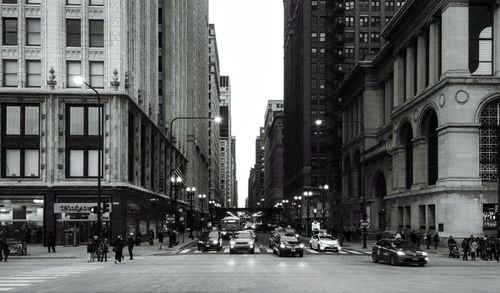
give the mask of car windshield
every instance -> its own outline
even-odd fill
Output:
[[[281,241],[288,242],[298,242],[298,239],[297,238],[293,236],[294,237],[290,236],[285,236],[281,238]]]
[[[337,239],[331,236],[320,236],[319,239],[322,240],[335,240]]]
[[[219,236],[218,232],[214,231],[212,232],[210,232],[208,236],[210,238],[218,238]]]
[[[395,241],[390,244],[395,248],[402,249],[411,249],[416,247],[411,243],[412,242],[407,241]]]
[[[239,232],[241,233],[236,233],[234,236],[234,238],[243,238],[243,239],[247,238],[251,238],[251,234],[247,232]]]

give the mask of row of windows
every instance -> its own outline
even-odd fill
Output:
[[[66,47],[81,47],[81,34],[82,28],[80,19],[66,19]],[[3,18],[3,36],[2,41],[3,45],[18,46],[18,18]],[[41,22],[39,18],[26,18],[26,39],[25,44],[31,46],[41,46]],[[104,47],[104,20],[89,20],[89,47]]]
[[[104,0],[89,0],[89,5],[94,6],[103,6],[104,4]],[[66,5],[82,5],[82,1],[84,0],[66,0]],[[17,4],[18,2],[18,0],[2,0],[2,3],[5,4]],[[25,3],[28,4],[41,4],[41,0],[26,0]]]
[[[381,1],[377,0],[373,0],[369,2],[368,0],[360,0],[359,3],[360,6],[360,10],[367,10],[371,5],[371,11],[380,11],[381,3]],[[390,11],[394,11],[395,4],[394,0],[386,0],[385,3],[386,10]],[[345,9],[349,11],[353,11],[355,8],[355,1],[346,1],[345,4]],[[398,0],[397,2],[396,0],[396,5],[398,8],[402,6],[403,6],[406,1],[404,0]]]
[[[18,79],[18,75],[19,69],[17,60],[3,60],[3,87],[17,87],[19,82]],[[37,60],[26,60],[26,87],[41,87],[42,83],[41,78],[41,61]],[[104,62],[100,61],[91,61],[89,64],[90,86],[97,88],[104,88]],[[78,88],[82,86],[75,81],[75,77],[81,76],[81,61],[67,61],[67,87],[72,88]]]
[[[360,27],[368,27],[370,23],[372,27],[380,27],[381,23],[381,19],[377,16],[378,17],[361,16],[359,19],[359,23]],[[345,19],[345,25],[349,27],[351,27],[355,26],[355,17],[353,16],[346,16]],[[385,18],[387,24],[393,18],[389,16]]]

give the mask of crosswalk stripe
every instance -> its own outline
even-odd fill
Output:
[[[273,250],[269,248],[266,248],[267,253],[273,253]]]
[[[9,283],[9,282],[14,283],[18,283],[35,282],[44,282],[47,280],[36,280],[24,279],[20,280],[12,279],[7,279],[1,278],[0,280],[0,284],[5,283],[3,282]]]
[[[190,251],[192,249],[186,249],[179,252],[182,254],[184,254]]]
[[[29,283],[0,283],[0,287],[21,287],[28,286],[31,284]]]
[[[325,252],[328,254],[333,254],[333,252],[327,251],[329,252]]]
[[[359,255],[363,253],[355,251],[349,250],[344,250],[350,253]]]
[[[363,252],[366,254],[371,255],[373,253],[369,252]]]
[[[339,251],[340,254],[349,254],[347,252],[343,251]]]
[[[310,253],[315,254],[319,253],[318,252],[307,248],[304,249]]]
[[[230,248],[229,250],[229,248],[225,248],[224,251],[224,253],[229,253]]]
[[[217,253],[217,251],[209,251],[209,253],[213,253],[211,254],[216,253]]]
[[[9,291],[15,289],[13,288],[0,288],[0,291]]]
[[[31,276],[9,276],[7,277],[0,277],[0,279],[17,279],[21,280],[26,279],[32,279],[45,280],[49,280],[57,278],[55,277],[49,277]]]
[[[201,251],[197,250],[193,252],[196,254],[199,254],[203,252]]]
[[[254,248],[254,252],[257,253],[261,253],[260,249],[258,248]]]

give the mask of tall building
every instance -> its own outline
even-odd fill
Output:
[[[215,25],[210,24],[209,37],[209,70],[210,68],[209,81],[208,108],[209,117],[219,117],[220,93],[220,73],[218,49],[215,29]],[[220,189],[220,178],[219,174],[220,170],[219,166],[220,162],[220,158],[219,154],[220,150],[219,139],[219,124],[209,121],[208,138],[209,151],[208,155],[209,159],[209,188],[208,199],[221,203],[223,200]]]
[[[346,224],[358,223],[362,212],[366,213],[371,230],[408,231],[413,230],[438,231],[441,237],[495,234],[498,228],[494,213],[498,205],[498,172],[497,168],[498,148],[497,136],[500,107],[499,76],[500,53],[492,45],[499,42],[493,32],[500,30],[500,25],[495,19],[500,14],[500,9],[494,1],[451,1],[408,1],[399,11],[381,33],[387,43],[372,61],[357,64],[336,93],[342,98],[344,120],[354,116],[363,122],[360,127],[344,124],[343,173],[344,190],[340,202]]]
[[[208,7],[206,1],[121,1],[115,0],[93,1],[72,1],[46,0],[39,3],[22,1],[12,4],[0,4],[3,11],[10,11],[2,16],[2,42],[0,102],[0,146],[0,204],[2,208],[1,230],[11,233],[31,231],[33,242],[43,242],[48,233],[55,232],[58,245],[76,245],[86,241],[97,232],[97,216],[89,210],[97,204],[98,157],[102,155],[102,200],[110,203],[110,210],[102,215],[102,231],[105,237],[133,232],[145,234],[148,230],[159,231],[165,223],[165,214],[174,212],[172,201],[176,190],[180,200],[177,205],[185,216],[186,205],[183,189],[173,188],[168,179],[170,175],[180,176],[185,184],[191,184],[186,173],[188,157],[191,161],[190,142],[195,138],[200,149],[198,157],[207,152],[207,126],[177,121],[172,134],[176,142],[171,141],[169,124],[173,117],[208,113],[208,26],[206,22]],[[81,76],[99,93],[100,105],[95,92],[77,83],[76,76]],[[99,116],[104,128],[99,137]]]
[[[265,143],[264,160],[265,164],[264,169],[264,206],[271,207],[276,203],[283,199],[283,125],[284,113],[281,107],[281,110],[277,110],[272,112],[271,124],[266,126],[265,137]]]
[[[220,76],[220,106],[219,111],[222,122],[219,127],[220,145],[220,188],[223,199],[223,207],[230,207],[237,206],[237,202],[233,201],[236,174],[235,167],[235,153],[233,149],[236,144],[232,142],[233,138],[231,128],[232,124],[231,119],[231,88],[229,76]]]

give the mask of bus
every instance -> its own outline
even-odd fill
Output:
[[[228,238],[233,235],[235,234],[233,233],[240,230],[240,228],[241,222],[239,217],[231,216],[230,216],[223,218],[221,221],[221,230],[223,238]]]

